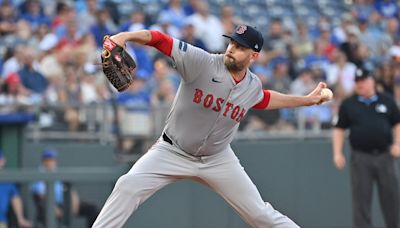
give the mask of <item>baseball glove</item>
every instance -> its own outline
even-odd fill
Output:
[[[133,81],[132,73],[136,67],[136,64],[132,57],[126,52],[125,48],[117,44],[107,35],[103,40],[103,48],[101,56],[102,65],[102,69],[105,75],[111,84],[120,92],[124,91],[130,86]]]

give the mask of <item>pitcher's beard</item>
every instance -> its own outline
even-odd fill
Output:
[[[224,64],[227,68],[229,71],[233,72],[237,72],[241,71],[245,68],[244,64],[239,63],[235,62],[237,61],[231,57],[227,56],[224,56]]]

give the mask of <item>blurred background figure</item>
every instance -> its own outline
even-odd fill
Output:
[[[18,45],[13,48],[8,48],[9,54],[10,55],[6,55],[4,59],[4,63],[1,76],[3,78],[7,77],[9,74],[14,73],[20,70],[23,64],[22,62],[24,57],[24,52],[25,46],[23,45]]]
[[[117,31],[117,27],[111,19],[109,11],[106,9],[99,9],[96,13],[96,22],[91,26],[90,30],[94,37],[98,48],[102,47],[102,43],[104,35],[109,35],[114,33]]]
[[[165,13],[160,13],[159,17],[158,15],[157,23],[150,26],[150,29],[153,30],[157,30],[176,38],[181,38],[181,30],[172,23],[172,19],[168,13],[164,12]]]
[[[24,55],[21,69],[17,72],[21,80],[23,86],[28,89],[32,96],[32,103],[38,103],[42,100],[42,95],[46,90],[48,85],[48,81],[37,69],[37,55],[36,51],[32,48],[28,47],[24,49]]]
[[[346,55],[342,50],[336,49],[332,55],[332,63],[328,66],[327,71],[327,82],[328,86],[334,89],[335,93],[343,94],[341,96],[348,96],[353,93],[354,82],[354,78],[356,67],[353,63],[349,62]]]
[[[67,184],[57,180],[54,184],[54,192],[56,205],[54,206],[56,218],[61,222],[64,216],[68,215],[70,213],[63,210],[65,208],[70,208],[73,216],[85,217],[86,221],[86,227],[91,227],[95,220],[99,212],[97,208],[94,204],[81,200],[77,192]],[[31,189],[33,196],[37,212],[37,219],[39,223],[44,224],[45,218],[46,192],[47,191],[45,181],[38,181],[32,184]],[[42,153],[41,157],[41,161],[40,172],[53,172],[57,170],[58,166],[58,152],[53,149],[45,149]],[[69,198],[70,200],[69,202],[64,199],[64,191],[70,194]],[[70,205],[66,207],[64,203],[69,203]]]
[[[21,18],[24,20],[29,22],[31,27],[33,31],[35,31],[40,27],[38,26],[42,25],[50,26],[50,17],[49,17],[44,13],[43,8],[40,1],[38,0],[29,0],[20,5],[21,13]]]
[[[22,228],[26,228],[33,227],[30,221],[29,221],[24,217],[24,213],[23,202],[20,196],[15,183],[10,183],[2,182],[0,185],[0,228],[8,228],[9,222],[9,212],[10,208],[12,208],[17,221],[17,225]],[[6,159],[1,149],[0,150],[0,172],[4,168],[6,163]]]
[[[133,11],[130,16],[129,21],[123,23],[120,28],[120,31],[135,31],[143,29],[147,28],[146,27],[146,16],[142,10],[138,9]]]
[[[223,36],[222,38],[223,33],[223,29],[222,24],[219,18],[209,12],[209,6],[207,1],[200,0],[195,2],[195,9],[197,11],[186,19],[193,24],[195,29],[195,33],[197,37],[201,38],[204,42],[208,51],[216,53],[223,51],[225,47],[225,42]]]
[[[309,30],[308,26],[305,22],[301,21],[297,22],[297,33],[295,37],[294,38],[291,52],[293,53],[294,60],[297,61],[313,53],[314,49],[314,47],[312,39],[311,39]]]
[[[119,149],[122,154],[131,154],[141,150],[144,142],[144,137],[150,135],[153,128],[150,120],[151,110],[151,97],[149,88],[146,87],[145,83],[147,79],[145,75],[138,75],[134,80],[133,84],[125,91],[117,96],[116,101],[118,105],[117,115],[118,121],[118,129],[120,136],[118,144],[119,144]]]
[[[232,34],[232,33],[239,24],[243,24],[243,20],[236,15],[234,7],[227,5],[225,5],[221,7],[220,12],[221,23],[222,25],[224,34]]]
[[[323,104],[318,106],[304,107],[297,110],[297,115],[304,120],[304,126],[301,126],[307,129],[315,130],[317,131],[321,129],[329,129],[331,126],[332,117],[331,102],[327,104]],[[297,95],[305,95],[311,92],[314,87],[316,86],[317,82],[314,72],[310,69],[306,69],[308,68],[302,70],[295,80],[291,85],[290,92]],[[303,122],[302,120],[298,125]]]
[[[178,29],[182,29],[187,16],[185,12],[184,5],[182,5],[181,0],[169,0],[168,4],[166,5],[164,9],[161,10],[160,14],[163,15],[164,15],[169,18],[172,25]]]
[[[83,32],[83,33],[87,33],[90,32],[90,28],[96,23],[96,12],[97,12],[99,8],[99,4],[97,0],[86,0],[84,1],[85,5],[84,9],[80,11],[78,11],[78,15],[77,15],[79,23],[78,24],[79,30]]]
[[[183,27],[182,36],[181,40],[188,43],[205,50],[207,50],[205,45],[202,39],[196,36],[195,31],[195,29],[193,23],[187,21]]]
[[[18,19],[16,12],[11,2],[9,1],[2,1],[0,5],[0,32],[1,36],[5,36],[10,35],[16,31],[16,23]]]

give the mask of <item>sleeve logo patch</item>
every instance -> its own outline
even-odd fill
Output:
[[[182,41],[180,41],[179,44],[179,49],[184,52],[188,51],[187,50],[187,46],[188,47],[187,43],[186,43]]]

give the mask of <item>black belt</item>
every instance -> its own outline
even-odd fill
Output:
[[[378,155],[386,153],[390,150],[386,149],[367,149],[369,150],[363,149],[354,149],[354,151],[363,153],[373,155]]]
[[[173,143],[171,139],[164,133],[163,133],[162,137],[164,141],[172,145],[173,145]]]

